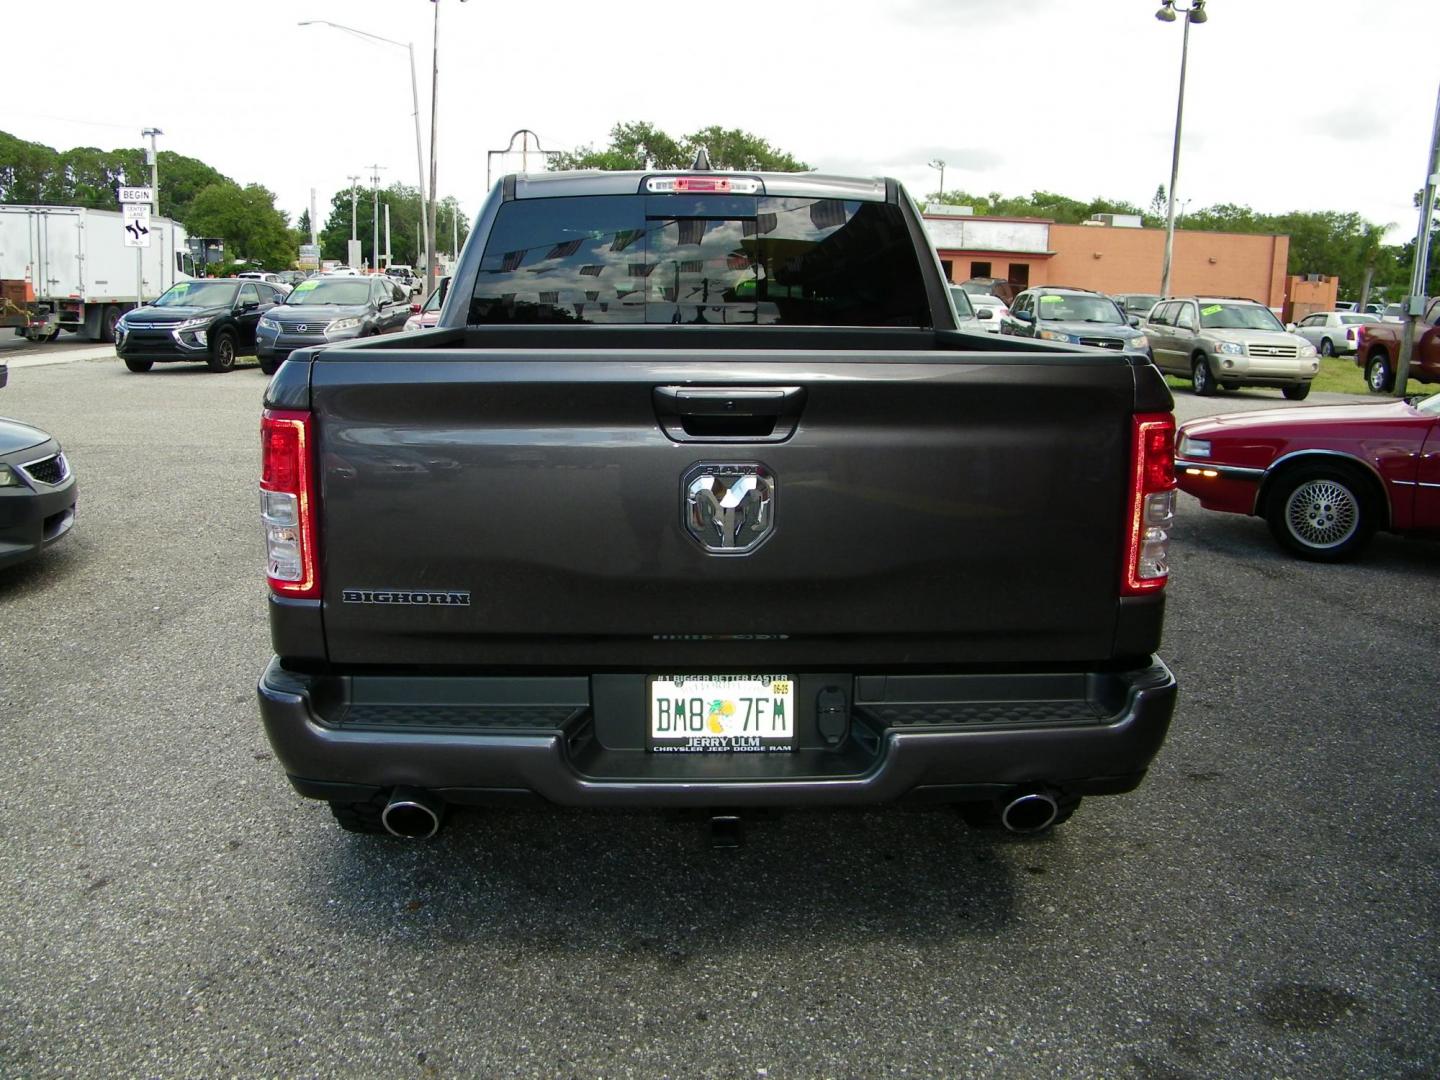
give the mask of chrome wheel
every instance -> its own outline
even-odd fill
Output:
[[[1321,356],[1329,357],[1334,355],[1334,348],[1330,339],[1326,338],[1321,341],[1320,352]]]
[[[1361,509],[1356,495],[1340,481],[1332,478],[1315,478],[1296,487],[1285,503],[1285,520],[1290,532],[1301,545],[1318,550],[1334,549],[1346,543],[1355,535],[1360,525]]]
[[[1372,357],[1366,368],[1367,378],[1367,384],[1372,393],[1387,393],[1391,387],[1392,380],[1387,357],[1382,354]]]
[[[1192,367],[1192,380],[1195,393],[1201,396],[1213,396],[1216,392],[1215,382],[1209,368],[1207,360],[1202,356],[1194,359]]]

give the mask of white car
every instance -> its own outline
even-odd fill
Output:
[[[980,294],[970,293],[969,298],[976,311],[977,317],[983,320],[987,318],[983,313],[988,310],[993,321],[993,329],[990,322],[986,321],[987,329],[994,333],[999,333],[1000,322],[1008,315],[1010,310],[1009,306],[997,297],[990,294]]]
[[[972,302],[975,298],[968,294],[959,285],[950,285],[949,290],[955,312],[957,328],[965,331],[999,333],[999,318],[992,314],[982,319],[978,314],[976,307]]]
[[[1378,322],[1379,316],[1340,310],[1310,314],[1292,327],[1292,332],[1314,345],[1322,357],[1356,352],[1360,325]]]

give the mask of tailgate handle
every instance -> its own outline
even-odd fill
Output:
[[[719,387],[661,386],[654,389],[653,399],[658,421],[668,437],[676,441],[689,442],[757,441],[774,442],[787,440],[795,430],[805,398],[804,387]]]

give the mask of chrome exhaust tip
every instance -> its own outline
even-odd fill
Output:
[[[1043,831],[1055,823],[1059,812],[1058,802],[1052,794],[1042,791],[1031,791],[1019,794],[1003,804],[1001,812],[1001,822],[1008,831],[1019,834],[1031,834]]]
[[[444,802],[427,792],[416,788],[395,788],[381,815],[382,824],[392,836],[409,839],[428,839],[434,837],[439,831],[444,812]]]

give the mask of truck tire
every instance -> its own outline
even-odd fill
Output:
[[[104,343],[114,343],[116,339],[116,326],[123,313],[118,305],[107,305],[103,311],[100,328],[100,340]]]
[[[1194,357],[1192,361],[1192,379],[1194,390],[1197,395],[1206,397],[1213,396],[1218,392],[1215,379],[1209,368],[1207,358],[1202,354]]]
[[[1320,562],[1338,562],[1355,557],[1369,541],[1376,527],[1378,515],[1369,481],[1356,468],[1334,463],[1300,464],[1277,477],[1266,498],[1265,516],[1273,535],[1282,547],[1304,559]]]
[[[234,367],[236,354],[235,334],[227,329],[221,329],[213,338],[207,363],[211,370],[220,373],[231,371]]]
[[[1388,354],[1383,350],[1378,350],[1369,357],[1366,367],[1366,383],[1370,392],[1380,394],[1388,393],[1393,390],[1394,374],[1390,367]]]
[[[128,358],[124,358],[125,367],[132,373],[144,373],[149,371],[153,365],[152,361]]]
[[[1282,392],[1284,396],[1287,400],[1300,401],[1306,399],[1309,395],[1312,383],[1308,383],[1283,387]]]

